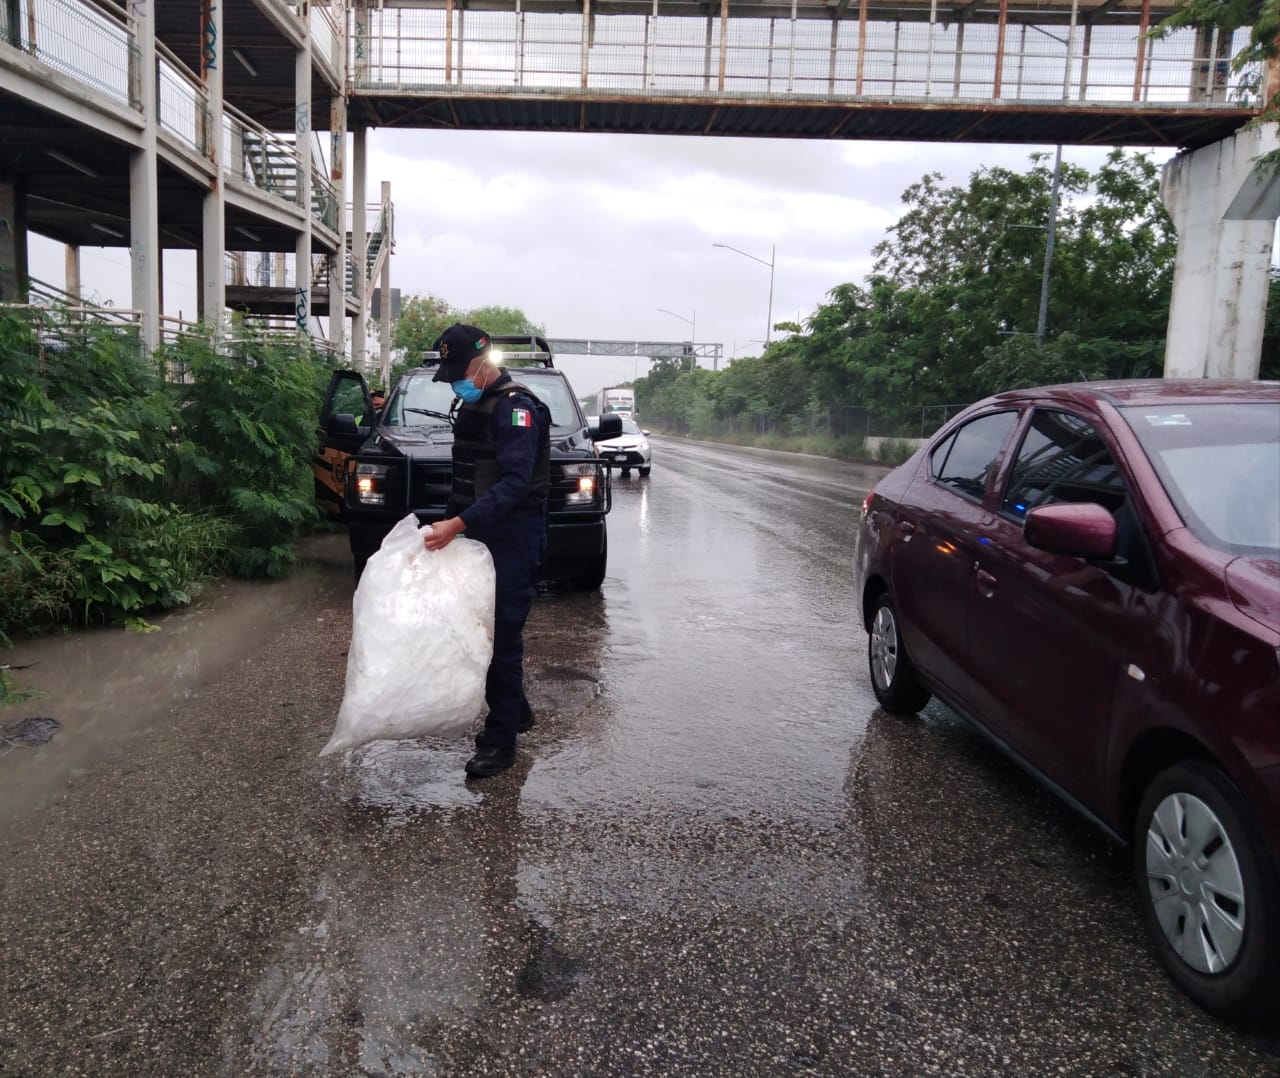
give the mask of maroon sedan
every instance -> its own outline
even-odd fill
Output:
[[[1232,1018],[1280,1013],[1280,383],[1147,380],[1055,386],[1002,393],[971,406],[880,482],[864,503],[857,538],[856,568],[874,692],[890,712],[917,712],[934,693],[1119,841],[1132,845],[1135,880],[1155,949],[1177,983],[1205,1008]]]

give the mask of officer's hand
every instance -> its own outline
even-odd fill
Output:
[[[439,550],[446,546],[459,534],[465,529],[465,524],[460,517],[454,517],[436,523],[428,528],[424,533],[424,545],[429,552]]]

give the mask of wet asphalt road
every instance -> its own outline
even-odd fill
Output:
[[[1163,977],[1146,947],[1123,855],[935,704],[916,722],[879,712],[865,677],[865,635],[854,617],[851,559],[855,510],[877,469],[659,440],[652,477],[615,479],[608,580],[601,594],[540,597],[527,631],[529,693],[540,718],[512,772],[477,784],[462,781],[468,742],[390,742],[319,760],[341,697],[350,629],[350,573],[341,536],[306,543],[306,562],[288,582],[213,588],[202,608],[165,619],[155,634],[93,633],[24,645],[3,656],[42,697],[0,710],[0,722],[49,715],[64,725],[48,746],[11,748],[0,761],[0,1075],[548,1076],[989,1075],[1263,1076],[1280,1074],[1280,1034],[1230,1029],[1197,1010]]]

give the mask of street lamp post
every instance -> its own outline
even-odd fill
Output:
[[[725,243],[713,242],[712,246],[727,249],[767,266],[770,270],[770,280],[765,344],[767,348],[771,338],[772,320],[772,303],[774,288],[774,275],[776,256],[776,245],[771,246],[771,259],[767,261]]]
[[[691,326],[691,350],[690,361],[692,370],[696,362],[696,357],[692,350],[692,346],[696,344],[696,309],[693,313],[693,318],[687,318],[673,311],[663,308],[657,308],[658,312],[665,313],[685,322]]]

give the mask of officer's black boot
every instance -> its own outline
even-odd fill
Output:
[[[514,745],[502,747],[486,745],[477,737],[475,755],[465,763],[465,771],[470,776],[479,778],[495,775],[511,767],[515,760],[516,752]]]

